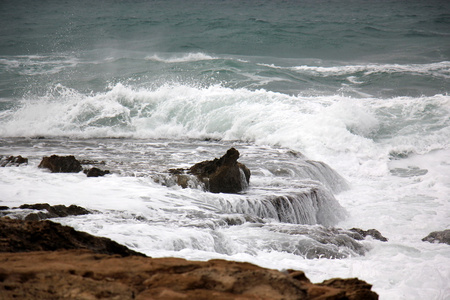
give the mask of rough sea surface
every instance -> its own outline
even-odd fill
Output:
[[[152,257],[173,256],[196,260],[219,258],[248,262],[275,269],[301,269],[314,283],[333,277],[357,277],[370,283],[382,299],[450,299],[450,246],[421,241],[432,231],[450,229],[450,1],[364,1],[360,0],[324,1],[21,1],[0,1],[0,155],[21,155],[29,159],[28,165],[0,168],[0,206],[17,207],[26,203],[75,204],[91,210],[94,214],[54,219],[61,223],[100,236],[105,236]],[[167,169],[186,168],[198,162],[222,156],[230,146],[239,149],[241,162],[252,170],[249,188],[239,194],[211,194],[193,179],[187,189],[176,186]],[[91,179],[82,174],[52,174],[36,167],[44,155],[72,155],[81,160],[90,160],[113,174]],[[390,240],[384,242],[368,237],[359,241],[347,231],[352,228],[377,229]],[[20,218],[30,211],[10,211],[10,216]]]

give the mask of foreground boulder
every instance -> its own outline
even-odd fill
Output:
[[[285,272],[263,268],[247,263],[219,260],[212,260],[205,262],[188,261],[180,258],[150,258],[104,238],[95,237],[49,221],[23,221],[0,217],[0,295],[2,299],[204,299],[300,299],[347,300],[378,299],[377,294],[371,291],[371,285],[357,279],[331,279],[318,284],[311,283],[302,271],[289,270]]]
[[[49,157],[44,157],[38,166],[40,168],[45,168],[49,169],[53,173],[77,173],[83,170],[82,169],[80,162],[76,160],[74,156],[61,156],[53,155]]]
[[[448,230],[440,231],[436,231],[431,233],[426,237],[421,240],[433,243],[444,243],[450,245],[450,229],[446,229]]]
[[[371,291],[371,286],[365,282],[357,279],[335,279],[318,284],[312,284],[301,271],[280,272],[275,270],[266,269],[247,263],[218,260],[203,262],[188,261],[180,258],[151,258],[134,256],[121,258],[117,256],[97,254],[84,250],[18,253],[0,253],[0,294],[7,299],[132,299],[228,299],[302,299],[365,300],[378,299],[377,294]]]
[[[240,153],[234,148],[230,148],[225,155],[224,155],[219,159],[216,158],[211,161],[204,161],[196,164],[189,169],[189,173],[197,176],[205,184],[208,191],[215,193],[237,193],[243,191],[248,186],[251,174],[249,169],[244,165],[236,161],[238,160]]]

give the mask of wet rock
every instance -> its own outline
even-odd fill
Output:
[[[248,186],[251,174],[249,169],[244,165],[236,161],[238,160],[240,153],[234,148],[230,148],[225,155],[224,155],[219,159],[216,158],[211,161],[204,161],[196,164],[189,169],[189,173],[196,175],[201,181],[205,183],[207,190],[214,193],[237,193],[242,191]],[[243,173],[245,178],[242,179],[241,172]]]
[[[61,156],[53,155],[49,157],[44,157],[38,167],[41,168],[45,168],[49,169],[53,173],[77,173],[83,170],[82,169],[80,162],[76,160],[74,156]]]
[[[103,176],[107,174],[110,174],[110,171],[108,170],[102,170],[98,168],[94,167],[86,170],[84,170],[84,172],[87,176],[88,177],[99,177]]]
[[[60,217],[65,217],[73,215],[77,216],[78,215],[83,215],[91,213],[84,208],[76,205],[70,205],[68,208],[64,205],[57,205],[51,206],[47,203],[40,203],[38,204],[25,204],[20,206],[19,209],[28,209],[39,210],[40,212],[35,213],[31,213],[25,216],[24,220],[34,220],[34,221]]]
[[[0,252],[48,251],[76,249],[87,249],[96,253],[109,254],[117,254],[121,256],[128,256],[132,255],[145,256],[142,254],[134,251],[107,238],[93,236],[87,233],[74,230],[73,228],[49,221],[30,221],[16,220],[5,217],[0,219]]]
[[[436,231],[431,233],[426,237],[422,239],[422,241],[426,241],[432,243],[444,243],[450,245],[450,229],[446,229],[448,230],[440,231]]]
[[[4,156],[0,155],[0,167],[17,166],[21,165],[22,164],[28,164],[28,158],[24,158],[21,156]]]
[[[372,236],[373,238],[384,242],[388,241],[388,239],[386,237],[382,236],[380,232],[378,230],[374,229],[365,230],[358,228],[353,228],[349,230],[349,231],[357,233],[359,235],[355,235],[355,239],[359,239],[361,240],[368,236]],[[360,237],[357,236],[360,235]]]

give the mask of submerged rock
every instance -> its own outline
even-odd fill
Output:
[[[25,158],[19,155],[20,156],[4,156],[0,155],[0,167],[17,166],[21,165],[22,164],[28,164],[28,158]]]
[[[53,155],[49,157],[44,157],[38,167],[41,168],[45,168],[49,169],[53,173],[77,173],[83,170],[82,169],[80,162],[76,160],[74,156],[61,156]]]
[[[349,231],[357,233],[357,235],[355,235],[355,239],[361,240],[368,236],[370,236],[375,239],[385,242],[389,240],[386,237],[382,236],[380,232],[378,230],[374,229],[365,230],[358,228],[353,228],[349,230]]]
[[[432,243],[444,243],[450,245],[450,229],[446,229],[448,230],[440,231],[436,231],[431,233],[426,237],[422,239],[422,241],[426,241]]]

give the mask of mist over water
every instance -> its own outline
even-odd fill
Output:
[[[335,277],[358,277],[370,283],[382,299],[447,299],[450,294],[450,246],[420,241],[432,231],[450,229],[450,152],[450,103],[449,90],[450,70],[449,1],[256,1],[248,2],[230,1],[97,1],[2,1],[0,5],[0,155],[21,155],[29,158],[28,166],[0,168],[0,204],[15,207],[25,203],[76,204],[95,211],[92,215],[62,218],[55,221],[101,236],[106,236],[153,257],[173,256],[201,260],[216,258],[251,262],[268,268],[304,270],[313,282]],[[185,167],[223,155],[232,145],[242,153],[239,160],[252,170],[249,188],[240,194],[210,194],[193,181],[188,189],[179,188],[166,170]],[[78,158],[102,161],[113,174],[102,178],[86,178],[84,174],[52,174],[36,168],[43,155],[74,155]],[[369,238],[355,241],[348,228],[377,229],[390,240],[383,242]]]

